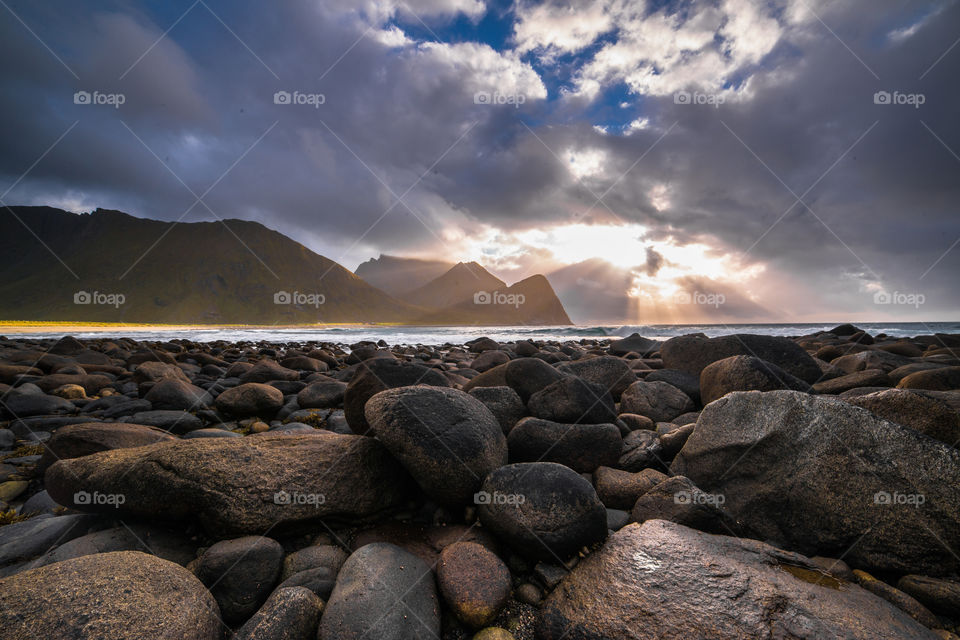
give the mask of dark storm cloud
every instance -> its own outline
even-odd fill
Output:
[[[635,96],[650,124],[625,135],[599,132],[587,116],[592,98],[542,96],[543,86],[525,58],[476,43],[413,43],[385,33],[392,6],[366,2],[360,11],[330,3],[212,3],[197,6],[162,37],[191,3],[166,8],[162,15],[107,1],[94,10],[67,2],[9,4],[71,70],[67,69],[14,18],[0,20],[0,63],[4,86],[1,194],[66,131],[70,131],[7,197],[6,203],[68,202],[118,208],[149,217],[187,220],[234,217],[257,219],[348,265],[378,251],[452,253],[449,227],[470,235],[486,224],[508,232],[574,222],[637,222],[649,228],[644,241],[702,242],[768,267],[766,272],[808,287],[839,310],[860,308],[870,286],[925,293],[930,309],[957,309],[958,249],[925,273],[960,235],[960,132],[955,115],[960,101],[960,46],[938,60],[956,39],[960,5],[950,2],[906,39],[887,36],[923,16],[933,4],[862,1],[815,7],[837,37],[816,19],[793,24],[780,12],[781,38],[760,63],[745,66],[743,94],[718,107],[675,103],[672,94]],[[458,6],[477,16],[476,3],[439,1],[413,6],[429,25],[448,18]],[[123,92],[127,101],[119,108],[73,104],[74,91]],[[570,169],[569,153],[592,148],[603,153],[603,166],[578,178]],[[873,104],[875,91],[924,94],[922,107]],[[520,107],[474,104],[476,91],[524,94]],[[274,104],[277,91],[323,94],[322,106]],[[644,268],[652,276],[661,265],[655,250],[648,248]],[[668,207],[655,202],[650,193],[665,188]]]

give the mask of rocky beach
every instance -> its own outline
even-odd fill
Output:
[[[625,338],[499,342],[484,337],[461,345],[390,345],[386,343],[137,341],[129,338],[0,338],[0,513],[0,637],[171,639],[611,639],[889,639],[956,638],[960,619],[960,334],[892,338],[843,324],[829,331],[791,338],[742,334],[713,338],[698,333],[658,342],[635,334]]]

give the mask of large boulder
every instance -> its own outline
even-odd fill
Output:
[[[86,510],[180,520],[195,517],[211,533],[218,537],[262,533],[274,525],[282,529],[302,522],[361,519],[401,504],[408,496],[409,476],[377,439],[319,431],[310,435],[257,434],[241,438],[206,438],[165,442],[133,449],[119,449],[58,462],[47,470],[45,485],[52,498],[64,506]]]
[[[632,352],[636,353],[641,356],[647,357],[659,350],[664,343],[659,341],[655,341],[641,336],[637,333],[633,333],[628,337],[612,341],[609,348],[610,353],[615,356],[622,356]]]
[[[404,466],[429,496],[445,504],[458,504],[467,502],[477,490],[484,475],[507,463],[507,444],[499,422],[482,402],[459,390],[438,387],[414,386],[387,390],[376,394],[366,404],[366,419],[384,445]]]
[[[950,366],[936,369],[915,372],[902,378],[896,386],[902,389],[917,389],[945,391],[960,389],[960,366]]]
[[[687,476],[705,492],[725,496],[724,509],[741,523],[747,535],[810,555],[846,558],[852,565],[872,569],[940,575],[958,569],[960,561],[943,541],[960,540],[960,496],[955,489],[960,483],[960,451],[841,400],[790,391],[732,393],[706,406],[693,432],[671,466],[673,474]]]
[[[45,449],[37,466],[37,471],[42,472],[58,460],[76,458],[108,450],[137,447],[164,441],[176,440],[176,436],[158,428],[137,424],[92,422],[69,425],[59,428],[45,444]]]
[[[275,387],[261,383],[246,383],[226,390],[219,394],[216,399],[216,405],[217,409],[228,415],[239,417],[258,416],[271,418],[283,405],[283,393]]]
[[[777,365],[782,369],[808,383],[813,384],[822,376],[821,371],[811,356],[800,346],[788,338],[746,334],[733,335],[710,338],[700,335],[689,335],[672,338],[664,343],[660,350],[664,367],[670,369],[679,369],[698,376],[707,365],[734,355],[749,355]]]
[[[283,549],[278,542],[270,538],[259,536],[247,536],[239,538],[219,541],[208,548],[198,560],[196,571],[197,576],[210,590],[219,605],[224,620],[231,624],[242,622],[255,613],[264,602],[279,579],[284,555]]]
[[[507,437],[510,459],[514,462],[535,462],[539,461],[554,462],[568,466],[578,472],[588,473],[603,465],[609,466],[617,463],[624,444],[618,427],[611,423],[601,424],[565,424],[537,418],[527,417],[518,422]]]
[[[166,379],[157,383],[144,395],[144,399],[149,401],[154,409],[169,410],[182,410],[195,411],[206,408],[212,401],[210,394],[204,390],[192,384],[180,380]]]
[[[355,640],[376,638],[382,640],[415,640],[440,637],[440,610],[431,570],[421,559],[400,547],[387,543],[372,543],[359,548],[344,563],[322,617],[318,637],[328,640]]]
[[[782,389],[788,389],[807,392],[811,390],[810,385],[785,371],[776,365],[752,356],[733,356],[712,363],[703,369],[700,375],[700,393],[703,404],[707,404],[733,391],[768,391]]]
[[[629,413],[642,415],[656,422],[670,422],[675,418],[681,415],[695,410],[695,406],[691,398],[677,388],[665,382],[653,382],[637,381],[630,385],[623,393],[621,397],[620,409],[622,413]]]
[[[240,376],[240,380],[245,383],[265,383],[275,381],[296,381],[300,377],[299,372],[282,366],[272,359],[266,358],[257,363],[251,368]]]
[[[538,358],[527,357],[515,359],[504,365],[503,376],[506,385],[514,389],[525,403],[529,400],[532,395],[565,376],[562,372]],[[485,373],[495,372],[496,368]]]
[[[127,640],[218,640],[222,634],[217,603],[201,582],[187,570],[175,564],[135,550],[89,555],[25,571],[0,581],[0,635],[9,639],[54,638],[89,640],[104,638],[123,638]]]
[[[613,535],[601,550],[580,562],[544,602],[537,632],[540,640],[585,640],[593,637],[608,640],[649,640],[672,639],[750,640],[842,638],[846,640],[933,640],[935,635],[904,613],[858,586],[838,581],[819,570],[808,558],[753,540],[708,534],[660,519],[627,526]]]
[[[637,379],[636,375],[626,362],[620,358],[612,356],[599,356],[561,363],[557,366],[558,370],[604,386],[610,393],[614,400],[618,400],[625,389]]]
[[[347,385],[346,383],[332,379],[323,379],[311,383],[297,394],[297,403],[300,408],[336,408],[342,406]]]
[[[573,555],[580,549],[603,541],[606,536],[606,511],[589,482],[566,466],[547,462],[510,464],[500,468],[487,476],[477,497],[479,519],[483,525],[519,552],[528,557],[553,562],[561,562]]]
[[[526,409],[518,394],[509,387],[505,386],[493,386],[491,387],[475,387],[469,391],[469,395],[481,401],[493,414],[497,419],[504,434],[508,434],[515,424],[526,415]]]
[[[960,414],[945,403],[910,391],[898,389],[891,389],[845,399],[849,403],[866,409],[878,416],[914,429],[929,436],[954,447],[960,442]]]
[[[451,387],[450,381],[439,371],[419,364],[384,358],[374,358],[358,364],[355,374],[345,390],[344,401],[344,410],[346,419],[352,431],[357,434],[366,435],[370,428],[364,413],[366,402],[379,392],[390,389],[416,385],[427,385],[439,387]]]
[[[613,422],[617,419],[613,398],[605,386],[573,376],[568,376],[550,384],[532,395],[526,406],[532,416],[556,422],[594,424]]]

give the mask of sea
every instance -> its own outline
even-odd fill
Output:
[[[114,328],[105,327],[95,330],[70,333],[77,338],[127,337],[139,340],[167,340],[178,338],[199,342],[229,341],[270,342],[282,343],[316,341],[347,345],[366,340],[383,340],[392,345],[428,345],[461,344],[485,336],[500,342],[521,340],[556,341],[578,341],[582,339],[615,339],[637,333],[650,339],[661,340],[692,333],[702,333],[710,337],[742,333],[794,337],[829,330],[841,323],[803,323],[799,324],[709,324],[553,326],[350,326],[255,327],[243,328],[226,327],[208,328],[168,328],[158,327]],[[854,324],[873,335],[884,334],[893,337],[909,337],[939,333],[960,333],[960,322],[861,323]],[[65,335],[63,331],[46,331],[33,333],[18,333],[10,338],[56,338]]]

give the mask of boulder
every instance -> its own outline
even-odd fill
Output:
[[[217,603],[200,581],[186,569],[160,558],[134,551],[124,551],[85,556],[30,570],[0,580],[0,627],[5,638],[68,638],[82,640],[105,638],[122,638],[126,640],[154,640],[161,638],[188,640],[218,640],[222,634]]]
[[[138,384],[148,382],[152,382],[156,383],[166,379],[179,380],[183,382],[190,383],[190,379],[179,366],[172,364],[168,364],[156,361],[146,361],[139,364],[133,372],[132,380]]]
[[[469,501],[478,488],[484,476],[507,462],[507,444],[500,425],[488,408],[478,400],[459,390],[439,387],[415,386],[386,390],[375,395],[366,404],[366,420],[382,443],[407,469],[427,495],[444,504],[460,504]]]
[[[660,483],[668,479],[667,475],[654,469],[647,469],[634,473],[603,466],[596,469],[593,474],[594,484],[599,498],[608,509],[614,509],[631,510],[636,503],[638,498]]]
[[[355,640],[376,638],[380,640],[415,640],[440,637],[440,611],[431,570],[425,563],[414,555],[394,545],[386,543],[375,543],[361,547],[350,556],[339,573],[336,584],[322,616],[318,637],[328,640]]]
[[[255,365],[240,376],[241,383],[265,383],[275,381],[294,381],[299,380],[300,375],[298,371],[286,368],[270,358],[266,358],[256,363]]]
[[[780,389],[789,389],[806,392],[811,390],[810,385],[785,371],[776,365],[752,356],[733,356],[712,363],[703,369],[700,375],[700,390],[703,404],[708,404],[732,391],[768,391]]]
[[[206,549],[197,562],[196,575],[210,590],[218,604],[224,620],[229,624],[236,624],[247,619],[257,611],[269,595],[280,576],[284,553],[280,543],[270,538],[259,536],[248,536],[218,542]]]
[[[864,408],[882,418],[898,423],[916,430],[951,446],[956,446],[960,440],[960,414],[944,403],[907,390],[891,389],[845,399],[851,404]]]
[[[345,392],[348,384],[337,380],[329,379],[311,383],[297,394],[297,405],[302,408],[335,408],[343,406]]]
[[[195,518],[213,535],[260,533],[275,525],[281,530],[301,522],[360,520],[401,504],[408,498],[409,476],[376,439],[318,431],[311,435],[256,434],[242,438],[210,438],[165,442],[133,449],[118,449],[55,463],[46,472],[45,487],[56,501],[71,508],[179,520]],[[124,496],[122,504],[90,501],[76,505],[75,496],[79,491],[91,496]]]
[[[915,372],[901,379],[896,388],[904,389],[919,389],[941,391],[946,391],[960,389],[960,366],[949,366],[936,369]]]
[[[589,547],[604,540],[606,536],[606,511],[589,482],[566,466],[548,462],[536,462],[504,466],[489,474],[485,479],[477,496],[478,515],[483,525],[521,554],[534,559],[562,562],[585,546]]]
[[[672,338],[664,342],[660,350],[664,367],[668,369],[679,369],[699,377],[703,369],[710,364],[728,357],[738,355],[752,356],[774,364],[798,378],[812,384],[820,378],[821,372],[811,356],[801,347],[790,339],[781,337],[744,334],[733,335],[710,338],[700,335],[689,335]]]
[[[443,549],[436,570],[439,589],[445,601],[459,620],[471,627],[478,628],[491,623],[510,596],[512,584],[509,570],[499,557],[481,545],[473,542],[456,542]]]
[[[703,531],[719,533],[727,533],[724,529],[724,516],[720,508],[724,500],[724,496],[707,494],[703,492],[684,476],[674,476],[661,482],[639,497],[633,507],[631,513],[632,520],[640,523],[650,520],[665,520]]]
[[[505,363],[509,362],[510,358],[506,352],[499,350],[489,350],[483,352],[479,355],[470,363],[470,367],[476,371],[483,372]]]
[[[237,632],[231,640],[282,640],[311,639],[315,638],[324,602],[309,589],[301,586],[279,588],[273,592],[263,606]]]
[[[440,387],[450,387],[451,385],[445,376],[438,371],[419,364],[403,362],[393,359],[377,358],[365,361],[358,365],[356,373],[345,390],[344,409],[347,422],[354,433],[366,435],[370,427],[365,416],[364,411],[367,401],[379,392],[389,389],[418,385],[426,385]]]
[[[510,460],[514,462],[554,462],[565,465],[578,472],[588,473],[602,465],[613,465],[617,463],[623,444],[619,429],[613,424],[564,424],[538,418],[529,417],[520,420],[511,431],[507,439]]]
[[[647,382],[665,382],[681,390],[693,400],[695,404],[701,404],[701,399],[700,382],[699,377],[691,374],[687,372],[673,369],[658,369],[652,371],[642,379]]]
[[[960,485],[960,452],[906,427],[878,417],[843,400],[788,391],[732,393],[705,407],[694,431],[670,467],[674,474],[687,476],[705,492],[726,495],[725,510],[740,523],[747,534],[809,555],[842,556],[855,566],[871,569],[940,575],[958,569],[960,561],[942,541],[960,539],[960,495],[954,489]]]
[[[630,525],[613,534],[603,549],[582,560],[544,602],[536,636],[542,640],[602,638],[609,640],[643,640],[709,638],[713,640],[749,640],[842,638],[846,640],[874,640],[880,638],[904,640],[932,640],[933,634],[906,614],[857,586],[840,582],[819,571],[807,558],[754,540],[707,534],[668,521],[654,520]]]
[[[869,369],[814,383],[811,387],[815,393],[825,395],[840,394],[861,387],[893,387],[892,381],[886,373],[878,369]]]
[[[503,374],[506,385],[514,389],[525,404],[532,395],[556,381],[562,379],[565,374],[538,358],[519,358],[511,361],[505,365]],[[492,373],[494,369],[485,373]]]
[[[203,424],[200,418],[193,414],[185,411],[165,410],[149,410],[135,413],[128,419],[130,423],[153,427],[173,433],[182,434],[201,429]]]
[[[493,414],[497,419],[504,434],[508,434],[515,424],[526,415],[526,409],[518,394],[509,387],[505,386],[494,386],[492,387],[475,387],[469,391],[469,395],[481,401]]]
[[[75,458],[109,450],[143,446],[163,441],[177,440],[169,432],[149,426],[124,423],[109,423],[92,422],[64,426],[57,430],[45,444],[45,449],[36,469],[41,473],[58,460]]]
[[[605,386],[573,376],[568,376],[552,383],[530,396],[527,407],[531,415],[553,422],[595,424],[612,422],[616,420],[616,413],[613,399]]]
[[[653,382],[637,381],[625,390],[621,398],[620,408],[621,412],[638,414],[649,418],[655,422],[669,422],[678,416],[694,410],[695,406],[689,396],[670,384],[663,382]]]
[[[623,356],[632,352],[644,357],[648,357],[659,350],[664,343],[659,341],[652,340],[641,336],[637,333],[633,333],[627,337],[617,340],[611,342],[609,348],[610,353],[615,356]]]
[[[157,383],[144,395],[144,399],[149,401],[154,409],[169,410],[179,410],[196,411],[207,407],[212,401],[210,394],[204,390],[192,384],[174,379],[166,379]]]
[[[899,590],[911,596],[933,611],[948,616],[955,617],[960,610],[960,582],[919,575],[906,575],[901,578],[897,585]]]
[[[274,387],[261,383],[247,383],[225,390],[216,397],[216,405],[217,409],[228,415],[239,417],[257,416],[271,418],[283,405],[284,397],[282,392]]]
[[[600,384],[608,390],[614,400],[618,400],[625,389],[637,379],[636,375],[622,359],[611,356],[599,356],[561,363],[556,367],[560,371],[575,376],[596,384]]]

